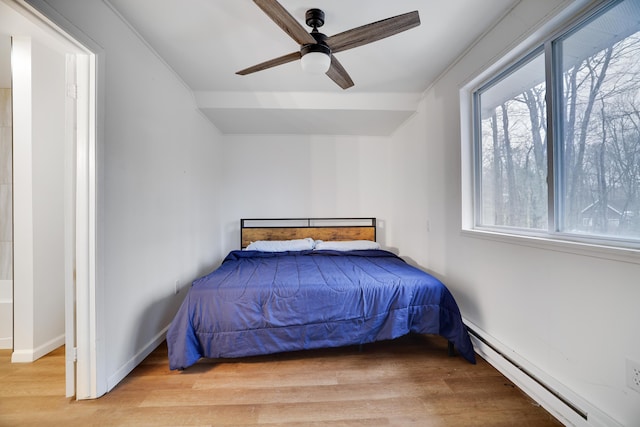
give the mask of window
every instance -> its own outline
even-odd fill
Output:
[[[476,110],[478,127],[478,169],[482,174],[478,176],[480,209],[477,213],[478,222],[483,225],[535,229],[547,229],[547,189],[546,130],[545,75],[544,52],[539,49],[514,67],[508,70],[476,93]]]
[[[640,246],[640,2],[631,0],[607,2],[568,30],[550,39],[514,64],[495,75],[473,92],[474,196],[474,227],[516,234],[541,234],[555,237],[606,241],[617,246]]]

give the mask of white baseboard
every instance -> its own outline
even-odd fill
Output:
[[[38,359],[65,344],[65,335],[63,334],[34,349],[13,350],[11,361],[13,363],[30,363]]]
[[[168,327],[167,326],[158,334],[132,358],[107,379],[107,393],[111,390],[121,381],[137,366],[153,351],[165,340]],[[168,367],[168,360],[167,365]]]
[[[476,352],[484,359],[566,426],[587,427],[622,427],[624,426],[586,401],[553,378],[519,356],[513,351],[467,319],[463,319],[470,330],[470,335]]]

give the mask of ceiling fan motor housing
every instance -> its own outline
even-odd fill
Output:
[[[325,15],[323,11],[319,9],[309,9],[306,13],[305,17],[307,25],[315,29],[323,26],[324,24]]]
[[[331,55],[331,48],[327,45],[325,41],[328,38],[325,34],[315,31],[310,34],[315,38],[316,42],[315,44],[306,44],[302,46],[300,51],[302,56],[308,53],[313,52],[318,52],[323,53],[327,55]]]

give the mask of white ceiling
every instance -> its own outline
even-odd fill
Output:
[[[235,75],[236,71],[279,56],[299,50],[299,46],[250,0],[108,0],[112,6],[164,60],[194,92],[199,108],[224,133],[283,133],[388,135],[414,113],[423,91],[478,38],[515,4],[517,0],[374,0],[280,0],[281,4],[304,25],[305,10],[320,7],[325,13],[325,25],[320,30],[329,36],[359,26],[418,9],[421,20],[421,26],[383,40],[336,54],[356,85],[344,92],[325,75],[308,75],[302,72],[298,61],[246,76]]]

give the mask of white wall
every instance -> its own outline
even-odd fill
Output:
[[[426,94],[421,114],[426,122],[428,147],[424,165],[428,172],[427,181],[415,189],[428,193],[427,209],[424,213],[430,224],[428,256],[420,261],[444,279],[455,295],[465,317],[486,332],[493,343],[502,343],[515,359],[522,361],[562,391],[575,398],[575,402],[589,413],[590,425],[599,425],[597,419],[614,420],[628,427],[640,423],[640,394],[625,386],[625,358],[640,360],[640,311],[637,307],[640,296],[640,262],[624,262],[548,248],[532,247],[472,237],[461,233],[461,141],[459,90],[469,78],[511,47],[562,1],[523,2],[440,79]],[[400,247],[409,243],[404,239]]]
[[[278,135],[262,136],[256,135],[227,135],[224,139],[223,156],[224,160],[224,250],[239,249],[239,218],[303,217],[341,217],[376,216],[384,222],[391,207],[386,201],[394,190],[390,185],[394,172],[386,162],[390,149],[390,139],[383,137]],[[385,239],[385,230],[380,230],[380,238]]]
[[[33,279],[35,297],[32,302],[34,309],[34,343],[36,349],[44,347],[46,353],[64,343],[64,191],[65,115],[63,106],[65,101],[65,56],[35,41],[32,46],[33,103],[32,128],[33,145],[32,150],[33,184]]]
[[[219,264],[221,257],[221,225],[220,221],[221,189],[220,134],[197,110],[191,93],[182,83],[102,1],[49,0],[49,4],[63,17],[103,49],[98,58],[100,72],[99,107],[103,113],[99,125],[99,228],[100,267],[98,309],[104,313],[97,328],[104,332],[104,341],[98,344],[107,352],[104,362],[107,389],[111,389],[164,337],[163,332],[185,294],[184,287],[195,278]],[[182,291],[175,296],[176,281]]]
[[[428,141],[425,116],[422,112],[408,121],[391,137],[296,135],[225,135],[223,148],[224,166],[224,196],[225,204],[223,212],[225,230],[224,251],[239,249],[239,218],[302,217],[343,217],[374,216],[378,218],[378,241],[387,249],[399,254],[413,264],[425,266],[429,257],[427,233],[428,225],[428,182],[433,173],[425,164],[425,159],[432,154]]]
[[[64,184],[64,112],[65,80],[64,69],[65,59],[63,55],[28,37],[13,37],[14,128],[14,284],[14,340],[12,361],[17,362],[33,361],[64,343],[64,211],[63,206]]]

